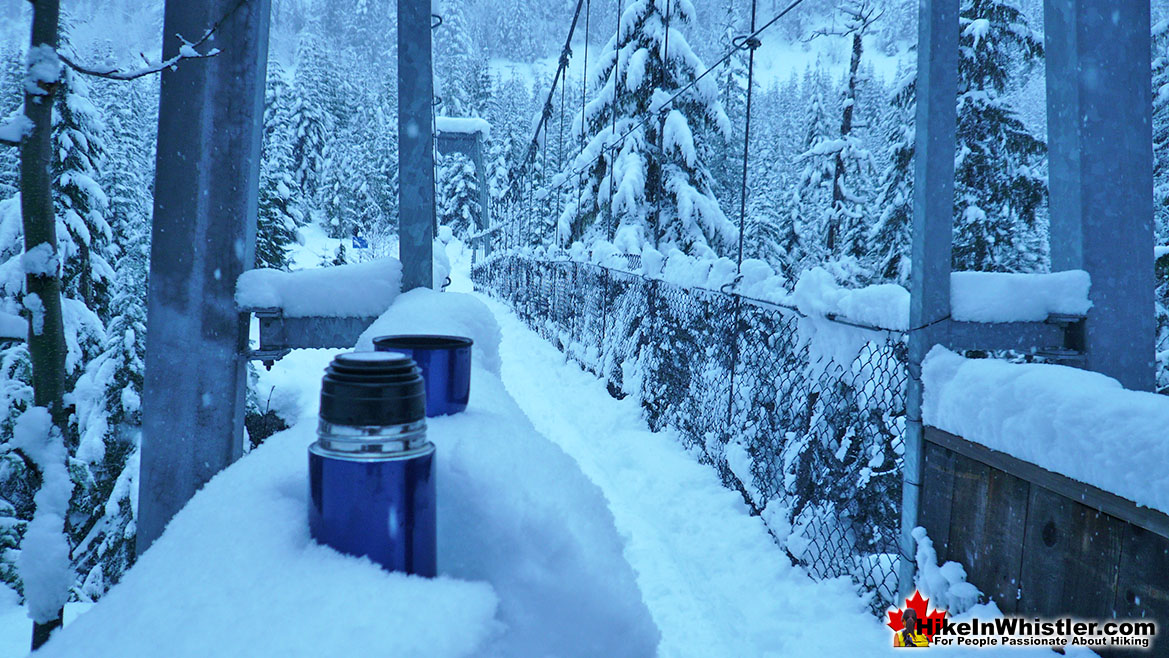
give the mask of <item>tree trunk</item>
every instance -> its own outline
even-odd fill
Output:
[[[54,207],[52,195],[52,114],[57,82],[40,84],[41,95],[25,91],[25,113],[35,127],[21,144],[21,203],[26,252],[45,243],[57,254]],[[55,272],[49,275],[26,275],[26,304],[31,311],[28,346],[33,372],[34,404],[49,409],[56,424],[64,431],[68,419],[62,401],[65,379],[65,345],[59,275]],[[58,41],[59,0],[34,0],[31,44],[32,48],[44,45],[56,50]],[[43,623],[34,623],[33,650],[47,641],[50,632],[62,624],[61,612],[56,619]]]
[[[863,38],[864,30],[860,29],[853,34],[852,54],[850,64],[850,71],[840,132],[841,138],[847,138],[852,130],[859,66],[863,51]],[[838,152],[835,158],[835,166],[833,182],[833,216],[829,222],[826,245],[830,253],[835,252],[840,230],[839,222],[841,215],[840,210],[845,200],[842,188],[842,182],[845,175],[845,168],[842,153]]]

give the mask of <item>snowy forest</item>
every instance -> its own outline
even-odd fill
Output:
[[[436,115],[486,119],[485,156],[491,227],[485,225],[476,167],[465,155],[441,155],[435,167],[439,232],[445,241],[564,250],[606,243],[625,254],[678,250],[695,258],[761,259],[794,285],[804,271],[821,266],[843,288],[892,283],[909,286],[913,180],[916,0],[806,0],[762,35],[754,59],[748,120],[748,55],[735,39],[751,32],[751,0],[679,0],[662,16],[661,4],[639,0],[590,0],[587,30],[578,28],[563,87],[550,87],[575,3],[568,0],[433,0],[442,24],[433,31]],[[60,250],[67,354],[67,554],[72,566],[71,601],[97,601],[134,561],[137,470],[159,89],[157,75],[125,81],[92,77],[65,67],[53,110],[52,188]],[[398,253],[397,106],[394,3],[369,0],[273,0],[260,177],[256,267],[294,270],[362,262]],[[1041,0],[962,0],[954,213],[954,270],[1037,272],[1048,270],[1046,121]],[[18,149],[0,146],[0,555],[0,599],[23,600],[22,550],[46,475],[22,448],[19,420],[33,402],[32,369],[25,337],[39,310],[25,291],[25,271],[37,256],[23,252]],[[159,56],[163,3],[144,0],[65,0],[61,20],[62,50],[85,62],[115,67]],[[1156,244],[1169,246],[1169,1],[1152,5]],[[0,5],[0,122],[22,111],[30,11],[22,1]],[[1157,250],[1158,392],[1169,393],[1169,249]],[[246,448],[287,426],[253,371]],[[511,212],[518,194],[541,199],[547,211],[535,218]],[[787,1],[757,0],[757,25],[785,9]],[[693,83],[693,93],[658,116],[662,99]],[[668,33],[670,60],[662,63],[659,44]]]

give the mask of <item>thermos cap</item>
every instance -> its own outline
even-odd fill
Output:
[[[327,368],[322,383],[320,405],[320,419],[336,425],[361,426],[380,426],[410,424],[425,418],[425,389],[420,370],[409,356],[396,352],[351,352],[337,355]]]

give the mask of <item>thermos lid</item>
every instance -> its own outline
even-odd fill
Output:
[[[409,356],[398,352],[345,352],[335,357],[326,370],[322,383],[319,418],[332,424],[354,426],[381,426],[413,423],[425,418],[425,389],[420,370]]]

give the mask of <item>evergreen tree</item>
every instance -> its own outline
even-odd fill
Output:
[[[103,352],[88,363],[75,388],[80,446],[102,446],[91,455],[88,468],[93,480],[89,517],[79,526],[72,560],[82,581],[79,596],[91,599],[101,596],[134,561],[135,510],[131,502],[138,476],[137,450],[140,443],[140,412],[145,353],[146,285],[148,272],[154,127],[157,101],[152,80],[105,84],[98,94],[104,116],[109,117],[110,156],[104,177],[110,194],[111,223],[115,242],[114,280]]]
[[[725,216],[712,192],[712,178],[697,146],[714,131],[729,132],[729,121],[721,106],[715,81],[704,77],[666,109],[661,104],[696,79],[706,68],[690,48],[683,33],[695,11],[689,0],[631,1],[622,16],[620,31],[602,49],[592,75],[593,99],[585,108],[583,118],[588,141],[571,170],[587,170],[580,202],[572,199],[559,221],[559,240],[566,244],[585,237],[614,239],[620,248],[638,252],[642,247],[677,248],[693,255],[711,255],[737,243],[737,229]],[[669,54],[664,60],[667,9],[670,15]]]
[[[37,489],[32,473],[20,455],[9,449],[15,420],[33,404],[32,367],[25,341],[0,338],[0,403],[6,411],[0,418],[0,580],[23,595],[23,587],[16,564],[16,558],[25,528],[35,509],[33,498]],[[20,262],[23,251],[22,220],[19,195],[0,200],[0,310],[14,316],[22,311],[21,299],[24,285],[24,272]]]
[[[788,211],[792,247],[786,258],[788,264],[784,269],[797,276],[805,265],[821,265],[828,259],[823,240],[799,238],[794,236],[823,236],[822,230],[832,219],[832,181],[835,171],[835,159],[831,147],[837,137],[827,109],[826,97],[829,92],[826,76],[818,64],[815,70],[809,69],[804,78],[802,93],[810,103],[806,113],[808,119],[801,144],[801,155],[799,159],[803,167],[791,194]]]
[[[850,283],[857,283],[866,277],[858,261],[865,251],[864,231],[871,197],[871,179],[874,167],[873,159],[860,136],[854,133],[854,123],[862,80],[861,66],[864,38],[882,15],[872,0],[849,0],[838,7],[843,20],[841,28],[817,31],[817,35],[848,37],[852,43],[849,67],[839,107],[839,128],[831,133],[831,138],[816,140],[802,157],[814,160],[831,159],[831,204],[829,209],[819,213],[822,224],[817,232],[824,239],[824,249],[828,257]],[[826,171],[830,165],[822,162],[811,167],[816,172]],[[815,183],[821,184],[826,180],[822,178]]]
[[[883,173],[878,205],[881,210],[877,223],[873,225],[869,233],[870,257],[870,268],[878,279],[907,286],[909,282],[911,235],[913,216],[913,160],[915,149],[914,117],[915,113],[915,76],[912,72],[903,76],[883,122],[887,126],[891,139],[889,146],[889,164]]]
[[[436,78],[436,94],[442,98],[441,113],[449,116],[471,116],[476,105],[475,90],[480,84],[482,72],[486,67],[472,40],[463,2],[459,0],[445,0],[441,9],[442,24],[435,33],[434,50],[434,66]]]
[[[474,165],[468,157],[458,153],[454,153],[440,157],[437,180],[438,221],[441,226],[450,226],[456,238],[465,241],[477,231],[481,211],[479,207],[480,193]]]
[[[535,47],[539,44],[533,37],[533,24],[529,2],[525,0],[499,0],[494,4],[497,9],[493,16],[493,50],[497,55],[509,57],[519,61],[534,61],[538,55]]]
[[[99,182],[105,158],[105,126],[99,112],[90,100],[88,85],[76,74],[66,68],[54,112],[53,138],[55,154],[53,167],[55,204],[58,221],[65,229],[58,247],[63,268],[64,295],[81,302],[99,318],[106,317],[113,272],[108,259],[112,241],[112,231],[106,217],[109,199]]]
[[[300,197],[306,201],[310,210],[315,209],[321,205],[318,197],[327,162],[332,152],[329,142],[334,133],[333,117],[329,114],[329,88],[335,78],[329,71],[329,65],[320,39],[310,32],[306,32],[301,39],[297,54],[296,68],[292,88],[292,113],[293,133],[292,154],[296,185]]]
[[[1152,78],[1153,100],[1152,122],[1154,165],[1154,224],[1157,237],[1157,244],[1163,245],[1169,243],[1169,18],[1154,24],[1152,31]]]
[[[746,111],[747,79],[747,61],[748,51],[744,49],[734,49],[733,53],[719,69],[717,79],[720,96],[732,129],[727,135],[711,134],[713,155],[710,166],[715,196],[725,203],[737,208],[742,180],[741,164]],[[743,17],[744,3],[733,0],[726,0],[721,32],[718,42],[719,51],[727,51],[735,48],[735,38],[749,32],[749,17]],[[753,127],[753,131],[759,132],[761,127],[757,122]],[[756,111],[755,117],[767,116]]]
[[[1154,214],[1155,244],[1162,246],[1169,245],[1169,19],[1161,19],[1152,28],[1152,71],[1153,103],[1152,124],[1154,164]],[[1157,335],[1156,346],[1158,362],[1157,377],[1157,391],[1163,393],[1169,392],[1169,253],[1164,253],[1155,261],[1156,287],[1155,291]]]
[[[278,61],[270,60],[268,64],[265,99],[263,150],[260,171],[257,224],[256,267],[286,269],[289,264],[288,251],[296,239],[296,228],[302,217],[299,209],[295,207],[292,191],[295,187],[292,151],[293,139],[293,98],[283,70]]]
[[[1030,132],[1004,97],[1018,63],[1043,57],[1042,39],[1031,31],[1021,10],[1005,0],[963,0],[961,14],[957,146],[955,169],[955,218],[953,265],[955,270],[1030,271],[1042,266],[1047,252],[1035,218],[1046,198],[1046,177],[1042,167],[1046,143]]]
[[[19,48],[14,44],[0,42],[0,124],[20,108],[23,100],[24,58]],[[17,193],[19,186],[19,148],[0,148],[0,200],[6,199]]]

